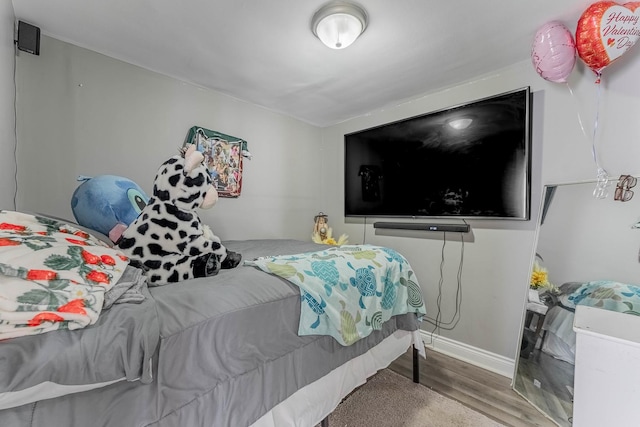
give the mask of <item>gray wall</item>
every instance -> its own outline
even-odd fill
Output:
[[[14,153],[15,149],[14,110],[15,89],[14,82],[14,65],[15,61],[14,46],[14,11],[11,1],[0,1],[0,122],[0,177],[0,209],[14,209],[15,175],[15,164]]]
[[[640,244],[640,230],[631,227],[640,220],[640,198],[636,193],[632,199],[627,202],[616,201],[611,197],[605,200],[595,199],[592,195],[594,183],[578,183],[558,186],[544,223],[540,229],[537,250],[544,260],[543,265],[549,270],[549,280],[557,286],[569,281],[580,281],[611,280],[625,283],[640,284],[640,266],[638,255]]]
[[[312,231],[314,215],[323,208],[317,194],[321,176],[320,163],[314,160],[320,156],[320,129],[242,101],[161,75],[49,37],[42,37],[40,56],[22,55],[17,58],[18,124],[18,174],[19,180],[18,205],[20,209],[46,213],[72,219],[70,201],[79,175],[113,174],[130,178],[151,194],[153,180],[159,165],[178,151],[191,127],[196,125],[245,139],[254,159],[245,161],[242,194],[238,199],[223,198],[210,210],[202,211],[202,218],[223,239],[275,238],[280,237],[308,239]]]
[[[419,278],[431,318],[436,315],[442,235],[423,233],[376,233],[370,223],[346,221],[343,216],[343,134],[529,85],[536,95],[534,141],[536,145],[532,220],[528,222],[470,222],[474,231],[465,237],[461,319],[455,330],[438,330],[441,341],[474,363],[513,364],[522,320],[523,306],[535,244],[540,190],[543,184],[594,178],[595,174],[589,138],[598,102],[600,106],[598,143],[602,159],[611,174],[638,173],[640,122],[632,118],[640,112],[636,75],[640,70],[636,62],[618,62],[606,72],[598,100],[592,72],[577,66],[569,86],[543,81],[528,61],[432,94],[426,94],[332,127],[320,129],[218,93],[200,88],[43,36],[40,57],[24,55],[18,56],[18,208],[45,212],[71,218],[69,203],[77,175],[113,174],[128,176],[149,192],[157,166],[176,151],[189,127],[196,124],[246,139],[255,159],[246,162],[243,195],[238,199],[223,199],[202,217],[224,239],[285,237],[309,239],[315,213],[325,211],[336,234],[349,233],[350,242],[381,244],[400,250],[409,259]],[[441,319],[448,320],[453,316],[457,273],[462,247],[461,239],[447,235]],[[512,367],[486,366],[511,376]],[[586,136],[579,125],[578,114],[586,128]],[[433,327],[425,322],[423,329],[431,333]]]

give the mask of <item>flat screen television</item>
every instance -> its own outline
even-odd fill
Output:
[[[530,216],[531,118],[530,87],[519,89],[437,111],[345,135],[345,217],[450,218],[501,219],[528,220]]]

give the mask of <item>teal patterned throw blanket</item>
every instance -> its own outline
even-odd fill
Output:
[[[298,335],[330,335],[343,345],[350,345],[377,329],[381,329],[383,323],[395,315],[413,312],[423,316],[426,312],[419,285],[409,263],[403,256],[393,249],[369,245],[346,245],[315,252],[291,255],[262,257],[252,261],[245,261],[245,265],[257,266],[264,271],[284,278],[301,288],[301,312]]]
[[[640,287],[636,285],[628,284],[605,280],[600,280],[586,283],[581,286],[574,292],[561,302],[570,308],[574,309],[578,305],[584,305],[634,315],[640,315]]]

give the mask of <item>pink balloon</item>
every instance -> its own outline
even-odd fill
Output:
[[[533,65],[538,74],[545,79],[552,82],[565,83],[567,79],[574,67],[577,59],[576,46],[571,32],[567,29],[565,25],[558,21],[551,21],[540,28],[536,33],[531,51],[531,56]]]

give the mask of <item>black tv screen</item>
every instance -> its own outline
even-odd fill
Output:
[[[530,113],[530,88],[526,87],[479,100],[345,135],[345,213],[347,217],[368,216],[379,217],[512,219],[527,220],[530,214]]]

